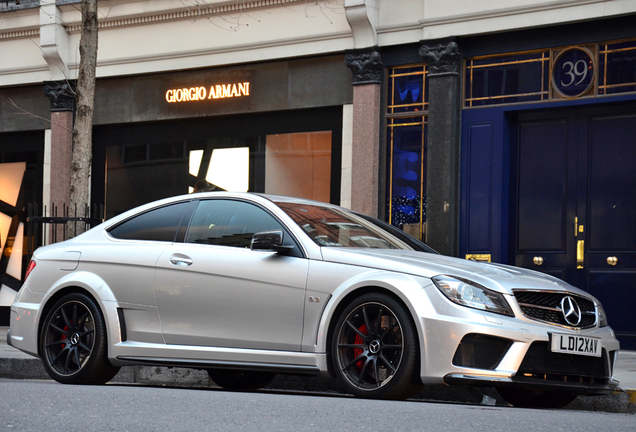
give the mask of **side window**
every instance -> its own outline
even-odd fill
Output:
[[[252,204],[239,201],[214,199],[200,202],[194,214],[185,239],[186,243],[195,243],[249,248],[254,234],[258,232],[277,230],[286,231],[280,223],[271,215],[264,210]]]
[[[151,210],[142,214],[129,219],[109,230],[110,235],[119,239],[160,241],[174,242],[179,227],[183,216],[189,202],[182,202],[180,203],[171,205]]]

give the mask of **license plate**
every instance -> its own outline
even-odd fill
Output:
[[[564,353],[589,356],[601,357],[602,349],[601,340],[598,338],[567,334],[553,333],[551,343],[551,352]]]

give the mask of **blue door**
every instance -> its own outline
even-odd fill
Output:
[[[534,111],[518,114],[514,136],[513,162],[515,166],[512,189],[514,206],[511,220],[515,235],[512,240],[515,264],[554,275],[587,291],[602,302],[608,314],[610,323],[621,341],[623,349],[636,348],[636,319],[632,316],[636,301],[636,103],[610,106],[551,111]]]

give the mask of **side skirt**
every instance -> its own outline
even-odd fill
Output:
[[[285,364],[269,364],[245,362],[231,362],[181,359],[161,358],[135,357],[127,356],[119,356],[116,358],[120,361],[133,364],[140,364],[158,366],[195,368],[200,369],[220,369],[247,370],[271,372],[282,374],[316,376],[321,374],[320,369],[316,366],[291,365]]]

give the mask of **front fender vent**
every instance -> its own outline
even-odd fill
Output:
[[[463,337],[455,353],[452,363],[454,366],[493,370],[498,366],[512,344],[511,340],[504,338],[474,333],[476,334],[468,334]]]

